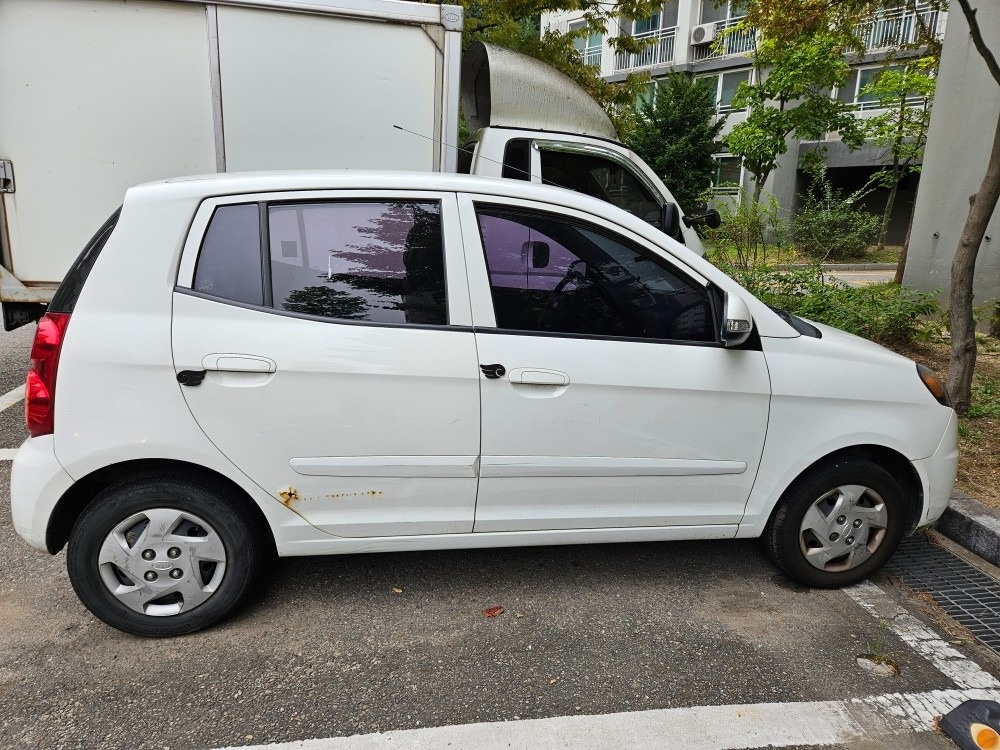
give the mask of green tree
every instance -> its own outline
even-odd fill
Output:
[[[949,294],[949,318],[951,338],[951,350],[947,380],[947,388],[957,412],[962,416],[968,410],[971,397],[971,388],[977,354],[973,308],[973,284],[976,262],[989,222],[1000,199],[1000,119],[993,134],[992,143],[983,178],[978,191],[969,198],[970,208],[951,266],[951,282]],[[1000,86],[1000,64],[985,40],[976,18],[976,9],[972,8],[968,0],[957,0],[967,23],[976,49],[996,83]]]
[[[779,157],[787,152],[789,136],[804,140],[820,140],[826,132],[835,131],[849,148],[859,148],[864,142],[864,132],[852,105],[831,98],[831,89],[845,83],[849,70],[844,50],[858,50],[860,43],[856,30],[861,3],[805,0],[751,0],[747,7],[747,15],[730,33],[756,33],[756,46],[752,54],[754,74],[751,82],[741,84],[734,98],[733,106],[750,110],[746,119],[735,126],[725,140],[732,154],[741,157],[754,182],[753,202],[758,204],[764,183],[778,165]]]
[[[687,212],[692,212],[705,188],[710,184],[716,167],[713,155],[717,150],[716,140],[724,125],[725,118],[716,118],[714,90],[706,81],[694,79],[681,72],[672,72],[664,80],[658,82],[652,102],[646,99],[641,102],[635,124],[628,136],[627,143],[654,171],[666,183],[682,208]]]
[[[866,134],[873,145],[884,150],[885,166],[874,175],[872,182],[889,190],[878,236],[878,250],[884,250],[886,236],[900,181],[908,174],[919,170],[927,138],[938,60],[932,56],[925,56],[902,64],[885,68],[860,93],[871,97],[883,112],[864,121]],[[897,269],[897,281],[901,283],[905,259],[903,255]]]
[[[633,103],[649,79],[648,74],[630,74],[623,82],[613,83],[602,80],[597,65],[586,65],[575,46],[576,40],[587,38],[591,33],[608,34],[608,29],[618,30],[618,18],[645,18],[662,9],[662,0],[621,0],[617,3],[596,3],[591,0],[461,0],[466,14],[463,42],[465,46],[476,40],[493,43],[534,57],[561,71],[585,89],[608,113],[622,136],[632,125],[634,117]],[[584,27],[564,33],[540,29],[540,15],[545,12],[583,10]],[[615,53],[639,52],[653,40],[641,42],[624,33],[614,33],[608,40]]]

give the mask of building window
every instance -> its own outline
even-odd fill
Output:
[[[580,56],[586,65],[593,65],[600,66],[602,57],[603,35],[599,33],[591,32],[588,34],[574,38],[574,45]],[[580,32],[586,27],[586,23],[582,22],[578,22],[569,24],[569,32]]]
[[[713,181],[713,190],[718,195],[735,195],[739,194],[742,181],[742,159],[725,153],[715,154],[716,169]]]
[[[731,0],[719,3],[715,0],[702,0],[701,19],[700,23],[706,23],[724,21],[741,18],[745,15],[745,9],[743,0]]]
[[[866,87],[875,82],[882,73],[888,71],[900,72],[904,70],[902,66],[875,66],[871,67],[856,68],[851,70],[844,85],[837,89],[836,98],[840,101],[854,106],[863,111],[883,108],[883,103],[872,94],[865,92]],[[923,103],[923,97],[915,96],[911,100],[909,96],[906,103],[911,106]]]
[[[713,75],[702,76],[698,79],[708,81],[715,90],[715,100],[717,111],[721,114],[737,111],[743,111],[744,108],[735,108],[732,103],[741,83],[751,83],[751,69],[747,68]]]

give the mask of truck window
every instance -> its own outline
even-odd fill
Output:
[[[456,171],[460,174],[471,174],[473,160],[477,143],[473,141],[458,149],[457,160],[457,166]]]
[[[513,139],[507,143],[504,155],[502,177],[506,178],[530,181],[531,177],[530,170],[530,141],[526,139]]]
[[[549,150],[542,148],[541,153],[542,179],[548,184],[553,184],[592,196],[613,204],[646,221],[656,224],[660,217],[660,204],[655,197],[639,180],[633,173],[615,161],[590,154]]]

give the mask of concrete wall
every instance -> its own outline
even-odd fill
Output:
[[[982,179],[1000,112],[1000,88],[989,73],[983,60],[973,46],[964,15],[957,7],[950,14],[920,184],[904,283],[925,290],[948,289],[951,262],[969,211],[969,197],[977,192]],[[981,304],[1000,297],[1000,212],[995,212],[980,250],[976,271],[975,304]],[[1000,56],[1000,3],[995,0],[978,0],[972,4],[978,7],[977,18],[986,41],[996,55]]]

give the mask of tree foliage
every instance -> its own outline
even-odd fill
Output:
[[[632,126],[634,113],[633,104],[649,79],[648,74],[630,74],[623,82],[612,83],[602,80],[598,66],[585,64],[575,46],[576,40],[587,38],[592,32],[605,35],[618,29],[618,17],[645,18],[662,9],[662,0],[622,0],[617,3],[595,3],[588,0],[461,0],[465,12],[464,47],[476,40],[497,44],[534,57],[561,71],[585,89],[608,113],[622,136]],[[564,32],[540,29],[540,15],[550,11],[583,11],[584,28]],[[608,37],[611,48],[617,52],[638,52],[647,45],[624,33],[613,33]]]
[[[654,171],[668,185],[679,204],[687,212],[692,212],[699,201],[699,197],[710,184],[716,167],[713,155],[718,149],[716,141],[725,123],[724,117],[717,119],[714,98],[714,90],[706,81],[694,79],[680,72],[673,72],[658,83],[652,101],[645,100],[640,104],[635,123],[626,142]]]
[[[919,58],[907,60],[900,65],[885,68],[860,92],[878,103],[881,113],[864,121],[866,136],[875,147],[883,149],[884,167],[875,174],[874,183],[889,190],[878,236],[879,251],[884,247],[888,226],[900,181],[909,173],[919,171],[927,138],[939,59],[931,54]]]
[[[752,55],[754,72],[753,81],[740,85],[733,102],[734,107],[750,109],[746,119],[735,126],[725,141],[731,153],[742,158],[755,183],[754,202],[758,201],[764,182],[778,166],[779,158],[787,152],[789,136],[804,140],[819,140],[826,132],[837,131],[848,148],[859,148],[864,142],[864,131],[851,105],[831,97],[831,89],[845,84],[850,67],[844,56],[844,50],[858,49],[859,39],[856,29],[858,8],[869,3],[832,3],[828,0],[753,0],[748,6],[747,14],[732,33],[757,33],[757,43]]]

